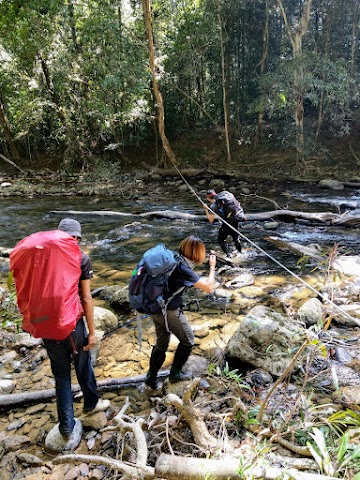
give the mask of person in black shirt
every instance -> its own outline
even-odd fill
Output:
[[[210,271],[208,277],[200,277],[192,270],[196,264],[200,265],[205,261],[206,255],[205,245],[200,239],[194,236],[189,236],[180,243],[179,252],[182,258],[169,279],[169,297],[181,287],[185,288],[173,297],[168,305],[165,319],[162,312],[157,313],[152,315],[156,331],[156,343],[152,350],[150,361],[149,370],[146,376],[145,384],[154,390],[158,388],[157,374],[165,360],[171,333],[172,333],[178,338],[179,342],[170,371],[169,381],[173,383],[191,378],[191,374],[183,372],[182,368],[191,353],[194,343],[194,335],[190,325],[186,317],[182,311],[182,294],[186,288],[194,287],[209,293],[213,291],[215,284],[215,273],[216,259],[215,255],[209,255],[209,261]]]
[[[210,205],[211,212],[205,204],[204,206],[205,212],[210,223],[214,223],[215,216],[212,212],[215,212],[220,218],[224,219],[226,223],[222,222],[218,234],[218,241],[221,248],[227,257],[231,257],[229,246],[226,241],[228,236],[231,236],[234,242],[235,246],[240,254],[242,250],[242,246],[240,240],[240,236],[237,231],[239,228],[239,222],[246,220],[243,209],[240,204],[234,196],[228,192],[225,191],[218,194],[212,188],[206,192],[206,198]],[[226,193],[232,196],[233,200],[232,208],[225,208],[219,207],[217,200],[223,193]]]

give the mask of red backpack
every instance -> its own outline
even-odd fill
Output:
[[[79,295],[79,281],[81,273],[81,262],[82,254],[76,240],[68,234],[59,230],[37,232],[23,239],[15,246],[10,255],[10,269],[13,273],[17,295],[17,303],[23,319],[22,328],[35,337],[49,338],[56,340],[63,340],[70,334],[75,327],[77,320],[83,315],[83,311]]]

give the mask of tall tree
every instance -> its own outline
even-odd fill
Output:
[[[311,6],[312,0],[305,0],[305,2],[302,15],[297,24],[292,28],[289,22],[288,17],[283,5],[282,0],[277,0],[282,14],[285,25],[291,44],[294,64],[293,85],[293,93],[295,101],[295,109],[294,113],[296,132],[296,141],[297,161],[303,163],[304,161],[304,97],[303,84],[304,78],[303,55],[302,46],[303,38],[308,31],[311,11]]]
[[[168,140],[165,131],[165,120],[163,100],[161,92],[158,83],[157,73],[155,65],[155,52],[153,36],[151,16],[151,9],[150,0],[143,0],[145,23],[149,47],[149,54],[150,66],[152,77],[152,85],[156,103],[159,133],[161,138],[163,147],[168,158],[173,164],[177,164],[177,160]]]

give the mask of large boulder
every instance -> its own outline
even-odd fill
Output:
[[[225,350],[225,355],[242,363],[248,364],[266,371],[275,376],[280,376],[292,360],[297,350],[306,338],[306,330],[292,320],[287,318],[265,306],[255,306],[246,316],[240,324],[238,329],[229,342]],[[300,359],[297,366],[301,365]]]
[[[112,331],[118,327],[118,319],[116,315],[111,311],[107,309],[98,306],[94,306],[94,321],[96,330],[99,330],[104,332],[108,332]]]

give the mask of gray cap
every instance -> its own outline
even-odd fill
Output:
[[[65,232],[74,237],[82,238],[81,230],[81,226],[79,222],[77,220],[69,218],[65,218],[60,221],[60,222],[57,229]]]

